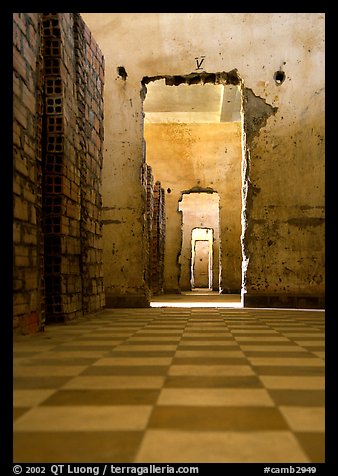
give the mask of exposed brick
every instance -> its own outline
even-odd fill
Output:
[[[14,210],[13,215],[14,219],[16,219],[26,221],[28,220],[28,204],[15,196],[14,197]]]
[[[19,123],[15,120],[13,122],[13,155],[15,155],[15,152],[17,149],[18,151],[21,146],[21,128]]]
[[[13,23],[17,25],[21,30],[25,35],[26,33],[26,14],[20,13],[13,13]]]
[[[30,311],[30,307],[29,303],[15,304],[14,302],[13,307],[13,314],[16,316],[27,315]],[[20,319],[19,321],[21,325],[22,320]]]
[[[27,63],[34,72],[36,68],[37,55],[37,52],[32,50],[32,48],[25,37],[23,37],[22,40],[22,51]]]
[[[103,103],[102,99],[103,59],[100,51],[90,32],[78,14],[15,14],[17,24],[13,32],[14,58],[14,122],[13,127],[14,155],[14,197],[15,288],[23,300],[14,303],[14,326],[27,330],[33,330],[42,325],[44,317],[69,320],[79,317],[84,312],[99,309],[104,301],[102,266],[101,180],[103,125]],[[44,277],[45,299],[38,288]],[[35,192],[25,185],[25,180],[35,185]],[[85,110],[92,121],[87,124],[84,118]],[[46,130],[42,131],[42,115],[46,124]],[[42,197],[42,176],[44,181],[43,202]],[[98,80],[99,72],[101,68],[102,80]],[[27,268],[27,274],[17,272]],[[45,53],[44,59],[38,54]],[[40,15],[43,23],[39,24]]]
[[[35,115],[36,109],[36,98],[35,91],[30,91],[24,83],[22,86],[22,102],[27,109],[34,115]]]
[[[14,70],[13,72],[13,94],[17,96],[19,98],[21,98],[22,84],[24,84],[20,80],[16,72]]]
[[[17,73],[19,75],[25,80],[27,79],[27,66],[26,62],[24,58],[16,47],[13,47],[13,68]]]
[[[29,137],[26,133],[25,136],[24,147],[24,151],[25,155],[34,160],[35,158],[36,151],[35,148],[36,145],[34,140],[30,138]]]
[[[32,311],[21,320],[20,325],[22,334],[27,335],[35,334],[36,333],[40,331],[41,326],[38,314],[36,311]]]
[[[13,23],[13,45],[18,49],[16,50],[21,51],[22,47],[22,37],[23,35],[21,30],[17,24],[15,23]]]
[[[27,36],[29,44],[31,47],[31,48],[35,49],[36,46],[38,41],[38,36],[36,28],[36,25],[33,26],[31,23],[28,27],[28,31]]]
[[[27,162],[26,158],[22,158],[20,159],[15,161],[15,169],[16,171],[24,176],[28,177],[28,169]]]
[[[18,121],[23,128],[27,128],[27,110],[20,100],[14,94],[13,101],[13,112],[14,120]]]
[[[26,228],[23,234],[23,239],[22,243],[28,245],[33,245],[37,244],[37,237],[36,230],[31,228],[32,227],[26,227]]]
[[[33,290],[37,288],[37,277],[38,279],[37,271],[36,269],[32,269],[32,267],[31,267],[28,269],[24,270],[25,289],[32,292]]]
[[[21,243],[21,225],[18,223],[13,223],[13,243]]]
[[[25,246],[19,245],[15,245],[14,247],[15,257],[14,261],[14,265],[20,267],[27,267],[30,265],[29,254],[29,248]],[[19,295],[15,298],[20,299],[20,295]]]

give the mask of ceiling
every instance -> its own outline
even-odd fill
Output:
[[[215,85],[211,83],[190,85],[183,83],[178,86],[166,86],[164,78],[147,84],[147,93],[144,103],[145,123],[207,123],[236,122],[241,120],[240,112],[241,104],[241,96],[239,88],[233,85]]]

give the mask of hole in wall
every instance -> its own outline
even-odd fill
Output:
[[[125,81],[127,79],[127,75],[128,76],[126,71],[124,67],[122,66],[118,66],[117,69],[117,73],[122,79],[123,80]]]
[[[156,180],[160,180],[169,195],[166,205],[165,280],[164,291],[180,292],[185,289],[191,290],[191,268],[192,256],[191,227],[188,234],[188,259],[183,257],[182,246],[183,240],[181,218],[177,205],[182,198],[183,191],[214,193],[210,185],[216,186],[219,182],[231,184],[230,188],[235,187],[237,192],[226,197],[223,189],[223,220],[226,225],[222,228],[225,239],[223,258],[225,271],[222,276],[221,249],[216,260],[218,266],[213,266],[211,285],[219,293],[240,293],[242,278],[242,253],[240,237],[241,233],[242,185],[242,96],[239,77],[236,70],[229,73],[204,73],[170,77],[169,76],[143,77],[141,95],[143,100],[144,122],[144,135],[146,146],[146,161],[152,168]],[[208,226],[202,220],[198,220],[194,227]],[[210,147],[215,149],[215,143],[221,146],[221,151],[211,152]],[[232,196],[236,196],[236,205],[229,204]],[[234,254],[237,254],[236,265],[230,263]],[[231,224],[233,212],[236,216],[236,225]],[[232,239],[231,230],[236,230],[236,238]],[[232,176],[231,168],[236,169],[236,177]],[[229,275],[236,275],[236,285]],[[223,133],[222,129],[228,129],[229,134]],[[228,162],[232,160],[234,167]],[[215,263],[215,253],[212,261]],[[197,205],[196,212],[200,211]]]
[[[285,81],[286,77],[285,72],[280,70],[279,70],[274,73],[274,79],[276,84],[279,85],[280,85]]]

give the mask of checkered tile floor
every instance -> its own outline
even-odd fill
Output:
[[[176,308],[151,308],[147,309],[108,309],[88,320],[69,325],[49,325],[41,336],[16,336],[14,346],[14,462],[111,462],[127,463],[258,462],[324,462],[324,311]]]

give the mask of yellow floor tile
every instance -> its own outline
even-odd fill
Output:
[[[263,389],[242,389],[238,388],[234,389],[224,388],[217,389],[211,388],[204,389],[198,388],[192,388],[188,389],[182,388],[178,389],[166,388],[162,390],[157,403],[159,405],[172,405],[215,406],[275,406],[267,391]]]
[[[34,408],[29,411],[19,418],[14,424],[14,431],[44,431],[48,432],[69,431],[91,431],[144,430],[148,422],[152,407],[147,406],[64,406],[44,406]]]
[[[102,389],[125,388],[162,388],[165,378],[161,376],[83,376],[81,377],[76,377],[64,385],[63,388],[68,389]]]
[[[282,413],[284,417],[287,421],[290,427],[293,431],[302,432],[325,432],[325,411],[323,407],[310,407],[288,406],[280,406],[279,409]]]
[[[278,376],[258,376],[266,388],[273,389],[306,389],[310,390],[325,389],[325,377],[317,376]]]
[[[137,463],[147,462],[162,463],[168,462],[187,463],[260,463],[264,462],[308,463],[309,459],[291,432],[284,431],[248,432],[194,432],[158,430],[147,430],[136,458]]]

